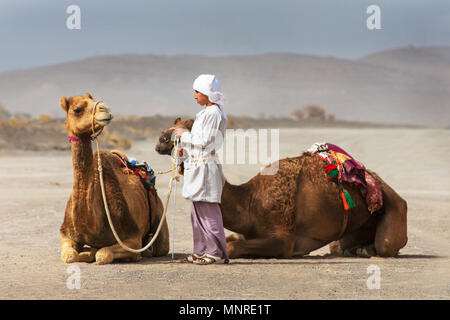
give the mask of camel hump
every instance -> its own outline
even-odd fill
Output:
[[[127,162],[129,161],[127,156],[122,152],[119,150],[111,150],[110,152],[113,154],[117,155],[122,159]]]
[[[380,187],[374,177],[368,172],[366,168],[361,162],[357,161],[354,157],[338,146],[327,142],[328,143],[316,143],[308,150],[319,157],[324,163],[324,169],[327,175],[328,179],[338,184],[340,189],[341,196],[344,207],[346,211],[356,206],[348,191],[340,183],[345,182],[351,186],[356,186],[361,192],[362,197],[366,200],[368,210],[372,213],[381,209],[383,202],[382,193]]]
[[[155,187],[156,180],[156,176],[154,173],[154,171],[146,161],[142,161],[140,164],[136,159],[130,159],[122,152],[118,150],[113,150],[109,152],[111,152],[119,161],[124,171],[124,173],[136,175],[141,181],[144,187],[148,190],[154,191]]]

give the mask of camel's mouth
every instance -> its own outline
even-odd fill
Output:
[[[155,147],[155,151],[159,153],[161,155],[170,155],[173,148],[164,148],[159,145],[158,145]]]
[[[102,102],[97,102],[94,108],[96,108],[95,113],[95,123],[101,126],[105,126],[109,125],[109,124],[113,118],[113,116],[110,111],[109,107]]]
[[[101,126],[106,126],[110,123],[113,118],[113,116],[107,105],[103,104],[105,103],[100,103],[97,108],[95,115],[95,123]]]
[[[113,115],[109,113],[107,114],[102,114],[98,116],[95,117],[95,121],[98,125],[105,126],[109,125],[109,124],[113,118]]]

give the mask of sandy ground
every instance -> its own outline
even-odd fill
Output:
[[[395,188],[408,202],[408,243],[397,258],[339,258],[326,256],[329,250],[325,247],[299,259],[237,259],[226,265],[197,266],[179,262],[192,248],[192,234],[189,216],[189,202],[181,197],[181,184],[178,184],[175,218],[175,263],[169,257],[145,259],[138,263],[123,262],[102,266],[79,263],[81,289],[68,289],[69,267],[60,261],[59,229],[72,185],[72,166],[69,152],[40,153],[28,152],[0,152],[0,299],[321,299],[448,299],[450,295],[449,256],[450,167],[448,163],[450,156],[450,130],[427,129],[280,129],[280,157],[297,156],[315,141],[329,141],[339,145],[376,172]],[[157,171],[169,168],[169,157],[158,155],[154,150],[155,138],[135,144],[127,153],[131,157],[148,160]],[[259,165],[234,165],[224,164],[224,172],[231,183],[243,183],[257,173]],[[380,269],[381,289],[369,289],[366,282],[370,274],[366,270],[372,264]],[[168,176],[160,176],[157,180],[158,193],[165,198],[168,184]],[[172,231],[173,199],[169,208],[169,226]]]

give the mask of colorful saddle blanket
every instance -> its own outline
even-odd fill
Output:
[[[135,160],[130,161],[125,154],[116,150],[110,151],[120,162],[125,172],[129,174],[133,174],[139,177],[145,188],[149,191],[154,191],[155,189],[156,177],[154,171],[146,161],[140,163]]]
[[[381,189],[375,179],[366,169],[363,164],[357,161],[345,151],[336,145],[329,143],[316,143],[307,151],[317,154],[324,162],[324,169],[328,176],[328,179],[338,184],[340,188],[341,196],[345,210],[349,210],[356,205],[347,190],[342,186],[341,182],[346,182],[351,186],[358,187],[364,199],[365,198],[368,210],[372,213],[381,209],[383,202]]]

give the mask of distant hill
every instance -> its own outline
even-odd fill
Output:
[[[358,60],[350,60],[294,54],[270,54],[251,56],[208,57],[185,55],[170,56],[136,55],[101,56],[49,66],[0,73],[0,100],[9,111],[30,113],[34,115],[45,114],[63,117],[58,105],[60,95],[71,96],[91,92],[95,98],[103,100],[111,107],[114,113],[125,115],[133,114],[141,116],[160,114],[164,115],[195,114],[200,108],[193,99],[192,82],[199,73],[215,73],[220,79],[227,102],[225,107],[227,114],[239,116],[288,116],[292,110],[310,104],[317,104],[340,120],[429,125],[450,125],[450,47],[406,47],[378,53]]]
[[[0,104],[0,120],[2,120],[9,119],[11,116],[10,112],[8,111]]]
[[[387,67],[396,70],[400,70],[409,73],[413,73],[417,75],[429,76],[431,78],[436,78],[448,81],[450,80],[450,47],[420,47],[409,46],[373,54],[359,60],[364,62],[382,67]]]

